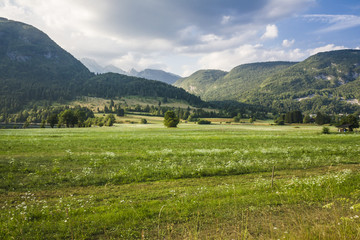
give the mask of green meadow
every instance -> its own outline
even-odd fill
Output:
[[[216,124],[210,125],[180,124],[176,129],[167,129],[159,122],[150,124],[119,124],[113,127],[42,129],[0,129],[0,239],[345,239],[360,239],[360,134],[337,134],[335,128],[331,128],[331,134],[321,134],[322,127],[306,125],[282,126],[239,124]]]

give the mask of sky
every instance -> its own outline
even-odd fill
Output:
[[[200,69],[217,69],[228,71],[237,66],[246,63],[270,61],[301,61],[318,52],[351,48],[360,50],[360,1],[356,0],[188,0],[33,0],[0,0],[0,16],[29,24],[43,31],[59,45],[78,59],[91,58],[103,66],[111,64],[126,71],[133,68],[139,71],[148,68],[159,69],[177,74],[185,77]]]

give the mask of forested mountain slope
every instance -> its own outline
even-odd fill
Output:
[[[287,62],[274,62],[254,63],[241,65],[233,69],[228,73],[215,79],[210,77],[203,76],[199,77],[195,76],[203,71],[199,71],[187,78],[178,80],[176,84],[190,92],[194,93],[200,96],[205,100],[233,100],[262,106],[273,109],[276,112],[298,110],[309,111],[314,112],[319,111],[330,112],[352,112],[359,109],[360,91],[360,50],[340,50],[327,52],[318,53],[299,63]],[[196,92],[190,87],[195,86],[202,91]]]
[[[223,77],[228,73],[223,71],[217,70],[199,70],[191,75],[191,76],[177,80],[174,84],[174,86],[176,86],[180,87],[193,94],[203,97],[206,92],[214,82]]]
[[[53,101],[71,100],[79,96],[94,96],[106,98],[112,98],[133,95],[156,97],[163,97],[174,98],[187,101],[191,104],[199,104],[203,103],[199,98],[186,92],[182,89],[158,81],[154,81],[118,74],[104,74],[96,75],[92,73],[79,61],[59,46],[44,33],[32,26],[23,23],[0,18],[0,112],[12,112],[20,110],[28,103],[32,101],[46,100],[50,103]]]

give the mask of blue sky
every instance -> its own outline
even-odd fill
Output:
[[[62,47],[78,58],[91,58],[103,66],[111,64],[125,70],[135,69],[156,68],[186,76],[200,69],[221,69],[227,71],[240,64],[264,61],[300,61],[317,52],[360,47],[360,2],[355,0],[198,0],[49,0],[0,0],[0,16],[30,24],[45,32]]]

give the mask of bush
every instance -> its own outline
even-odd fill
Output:
[[[330,134],[330,129],[327,127],[323,127],[322,132],[322,134]]]
[[[168,111],[165,113],[164,120],[164,125],[167,127],[177,127],[178,123],[179,123],[179,119],[174,112],[175,111]]]
[[[147,124],[147,120],[145,119],[141,119],[140,123],[143,124]]]
[[[200,120],[196,123],[201,124],[211,124],[211,121],[205,120]]]

